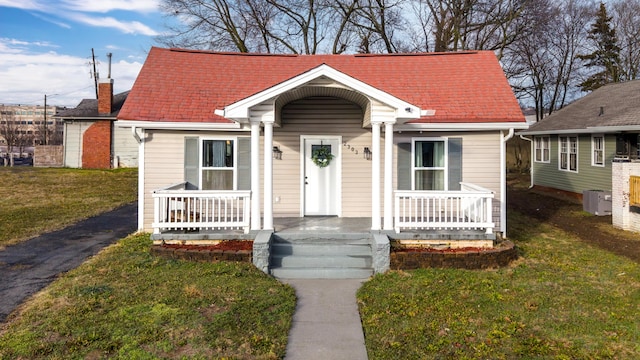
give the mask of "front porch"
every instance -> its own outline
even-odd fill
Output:
[[[395,191],[393,230],[373,230],[371,217],[310,216],[300,217],[274,217],[268,220],[274,228],[251,230],[251,191],[218,191],[196,190],[186,181],[154,192],[154,233],[152,237],[155,244],[173,244],[196,245],[214,244],[226,240],[242,240],[253,241],[252,263],[266,273],[282,278],[365,278],[376,273],[383,273],[390,269],[391,246],[406,247],[429,247],[442,249],[471,247],[476,248],[492,248],[495,241],[494,224],[492,220],[492,192],[469,184],[463,184],[461,191]],[[268,222],[262,217],[259,222]]]
[[[370,225],[372,219],[363,217],[355,218],[343,218],[332,216],[316,216],[312,217],[296,217],[274,218],[274,233],[281,235],[301,234],[334,236],[339,237],[346,234],[371,234]],[[398,233],[394,232],[379,231],[393,240],[397,240],[403,243],[412,243],[433,246],[443,246],[449,242],[455,242],[458,247],[477,247],[482,243],[485,247],[489,246],[496,238],[495,234],[488,234],[483,230],[467,230],[436,229],[428,231],[421,231],[411,230]],[[207,244],[216,243],[222,240],[254,240],[258,232],[251,232],[246,233],[242,230],[226,229],[219,230],[205,229],[198,230],[167,230],[159,233],[155,233],[151,236],[155,243]]]
[[[388,235],[391,239],[425,245],[433,245],[459,247],[466,241],[483,241],[483,247],[491,246],[491,242],[495,239],[492,206],[493,192],[478,186],[463,183],[460,191],[396,191],[394,202],[393,230],[373,230],[371,217],[310,216],[302,217],[273,217],[267,220],[273,224],[273,229],[265,229],[281,235],[306,233],[331,235],[361,233],[376,233]],[[219,191],[197,190],[186,181],[153,192],[154,203],[153,240],[159,242],[174,242],[200,244],[222,240],[241,239],[254,239],[259,230],[251,230],[251,191]],[[268,221],[262,217],[260,222]]]

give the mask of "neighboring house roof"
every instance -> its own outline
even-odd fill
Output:
[[[277,86],[325,65],[366,85],[425,110],[435,110],[435,114],[416,118],[410,122],[435,123],[446,123],[525,122],[522,113],[494,53],[487,51],[478,51],[447,53],[364,55],[288,55],[221,53],[176,49],[154,48],[150,52],[125,104],[118,116],[119,120],[171,122],[198,122],[227,123],[231,121],[214,113],[269,89]]]
[[[598,89],[532,125],[526,130],[518,133],[525,135],[564,133],[588,133],[611,132],[640,130],[640,80],[606,85]]]
[[[84,99],[79,103],[77,107],[70,109],[66,109],[58,112],[55,116],[62,119],[92,119],[96,118],[115,119],[126,100],[130,91],[126,91],[113,96],[112,113],[108,114],[99,114],[98,109],[98,99]]]

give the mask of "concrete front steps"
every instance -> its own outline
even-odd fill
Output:
[[[374,272],[372,265],[372,251],[369,238],[370,234],[350,234],[316,235],[312,236],[301,234],[295,234],[279,235],[275,234],[271,244],[270,272],[274,277],[292,279],[363,279],[372,276]]]

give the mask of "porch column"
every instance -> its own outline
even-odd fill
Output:
[[[380,190],[380,158],[381,160],[380,151],[380,123],[376,122],[372,122],[372,204],[371,219],[372,223],[371,230],[380,230],[381,226],[381,218],[380,209],[381,205]]]
[[[272,153],[273,139],[273,121],[265,121],[264,124],[264,196],[264,220],[263,229],[268,230],[273,230],[273,157]]]
[[[259,167],[260,160],[259,156],[260,154],[259,147],[260,125],[260,121],[251,121],[251,189],[252,193],[251,210],[251,230],[261,230],[260,191],[260,165]]]
[[[393,223],[393,185],[392,181],[393,169],[393,130],[394,122],[385,122],[385,147],[384,170],[384,221],[383,230],[394,230]]]

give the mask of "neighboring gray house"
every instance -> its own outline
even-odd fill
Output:
[[[628,172],[630,168],[638,167],[640,154],[638,148],[640,129],[640,80],[607,85],[598,89],[533,125],[529,129],[518,133],[531,140],[532,152],[531,185],[539,188],[558,189],[582,199],[583,192],[592,190],[613,191],[614,225],[616,224],[616,201],[619,201],[618,209],[628,205],[629,188],[627,179],[616,171]],[[615,184],[619,179],[626,180],[624,184]],[[634,176],[634,170],[629,174]]]
[[[110,78],[100,82],[99,93],[100,99],[83,99],[76,108],[59,112],[56,116],[64,121],[64,135],[63,139],[64,151],[64,166],[74,168],[105,168],[138,167],[138,145],[128,128],[113,127],[116,118],[130,91],[128,91],[113,95],[113,82]]]

